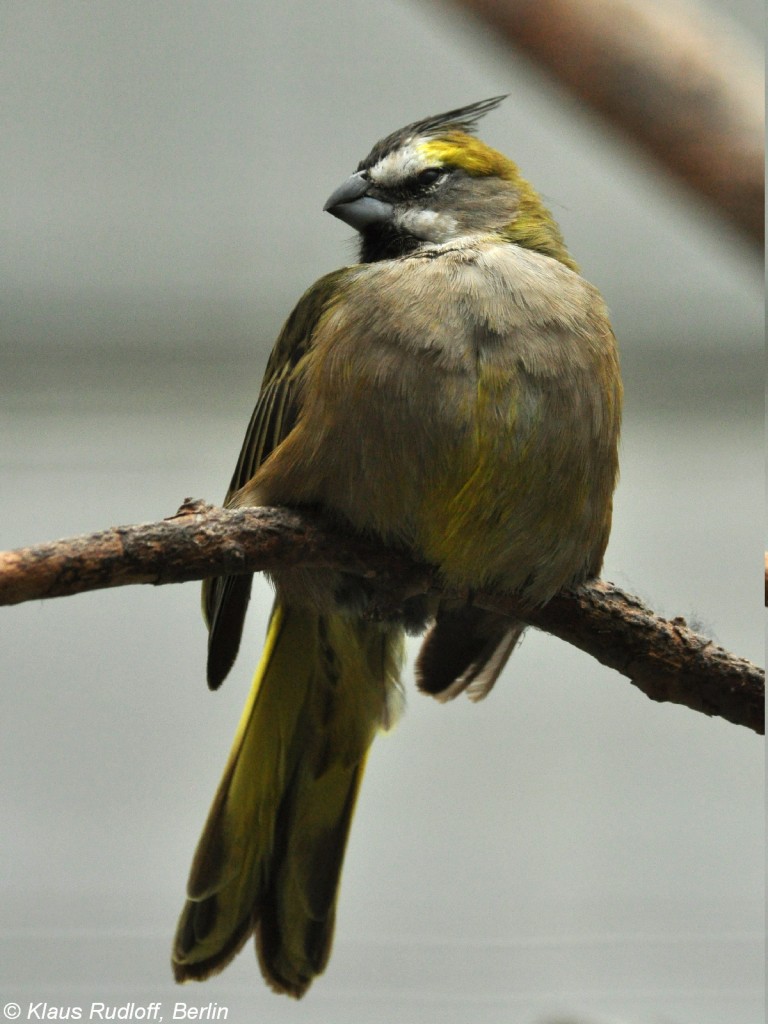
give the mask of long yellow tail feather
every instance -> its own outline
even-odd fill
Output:
[[[336,895],[350,823],[367,752],[378,726],[387,724],[397,686],[401,641],[399,631],[385,630],[370,622],[275,605],[262,658],[192,864],[188,886],[188,898],[179,921],[172,958],[176,980],[203,979],[223,969],[254,930],[262,972],[273,988],[299,997],[326,965],[332,940]]]

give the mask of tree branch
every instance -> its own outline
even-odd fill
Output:
[[[662,165],[706,199],[762,248],[764,233],[764,184],[763,75],[757,58],[738,38],[728,20],[709,18],[693,5],[655,0],[453,0],[482,19],[520,51],[524,52],[580,99],[652,154]]]
[[[333,568],[364,577],[376,588],[377,607],[391,609],[413,594],[431,592],[459,598],[463,595],[442,586],[436,569],[416,563],[407,553],[385,550],[371,541],[343,532],[319,514],[272,508],[226,510],[188,499],[174,516],[158,522],[122,527],[0,554],[0,604],[4,605],[138,583],[163,584],[185,582],[223,574],[275,570],[288,567]],[[601,580],[572,591],[563,591],[542,608],[522,612],[513,596],[487,592],[473,594],[475,604],[518,617],[582,649],[626,677],[653,700],[671,702],[764,732],[764,675],[759,668],[690,630],[683,619],[666,620],[656,615],[637,598]]]

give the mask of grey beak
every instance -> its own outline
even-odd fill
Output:
[[[391,205],[366,195],[370,182],[363,176],[364,172],[357,172],[351,176],[331,194],[323,209],[348,224],[356,230],[361,231],[373,224],[388,222],[392,217],[393,211]]]

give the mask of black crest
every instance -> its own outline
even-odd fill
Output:
[[[357,171],[364,170],[374,165],[387,154],[399,148],[414,137],[437,137],[450,130],[456,130],[472,134],[476,130],[477,122],[490,111],[495,109],[507,96],[501,95],[414,122],[389,135],[377,143],[368,155],[358,166]]]

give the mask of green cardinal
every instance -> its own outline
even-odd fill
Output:
[[[467,603],[410,601],[399,619],[382,623],[367,613],[365,584],[341,573],[290,568],[273,573],[276,598],[264,650],[225,770],[196,852],[172,952],[176,979],[203,979],[223,969],[253,933],[262,973],[273,988],[299,998],[328,963],[343,856],[366,756],[375,734],[397,715],[404,631],[427,630],[415,669],[419,688],[443,701],[465,691],[475,700],[488,694],[523,631],[523,623],[481,609],[470,602],[473,590],[492,587],[516,594],[524,607],[542,605],[560,589],[597,576],[607,544],[618,461],[621,385],[615,341],[601,295],[579,273],[548,210],[513,162],[474,137],[477,121],[504,99],[498,97],[410,124],[379,141],[324,207],[360,233],[360,261],[323,277],[302,296],[276,342],[226,499],[226,506],[317,506],[349,529],[382,539],[439,568],[445,583],[469,595]],[[206,581],[203,600],[209,631],[208,684],[218,688],[236,658],[252,577],[242,575]]]

